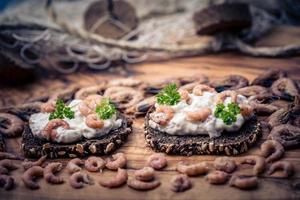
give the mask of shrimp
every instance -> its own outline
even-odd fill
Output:
[[[150,181],[154,179],[154,169],[151,167],[145,167],[139,170],[136,170],[134,173],[135,179],[142,181]]]
[[[180,174],[175,176],[171,179],[171,190],[175,192],[183,192],[191,188],[192,186],[192,184],[190,180],[187,175],[184,174]]]
[[[230,158],[225,156],[226,157],[219,157],[214,160],[214,166],[216,170],[224,171],[228,173],[232,173],[236,168],[236,164],[235,161]]]
[[[211,172],[205,177],[207,181],[211,184],[222,184],[226,183],[229,177],[229,174],[223,171],[216,170],[216,171]]]
[[[70,176],[69,181],[70,186],[76,189],[81,188],[85,185],[83,184],[92,184],[93,182],[91,178],[90,178],[88,174],[87,174],[79,171],[74,173]]]
[[[230,97],[231,98],[231,102],[232,102],[236,103],[237,101],[237,93],[235,91],[229,90],[225,90],[227,91],[224,91],[220,93],[219,92],[216,96],[216,98],[215,102],[218,104],[223,103],[227,97]]]
[[[13,189],[14,185],[14,179],[11,177],[7,175],[0,174],[0,187],[4,188],[5,190],[9,190]]]
[[[23,158],[17,155],[11,153],[5,152],[0,152],[0,160],[4,159],[17,160],[23,160]]]
[[[58,162],[52,162],[54,163],[49,163],[44,169],[44,179],[49,183],[56,184],[60,184],[64,182],[63,178],[55,176],[54,173],[54,172],[58,172],[62,170],[62,164]]]
[[[127,161],[126,157],[124,153],[118,153],[113,155],[112,154],[112,158],[108,158],[106,163],[106,167],[111,170],[118,170],[118,168],[121,168],[125,166],[127,162]]]
[[[113,86],[119,86],[134,87],[138,86],[142,84],[142,82],[143,81],[132,78],[123,78],[121,79],[115,79],[108,82],[110,83],[106,84],[110,87]]]
[[[3,136],[10,137],[14,137],[18,136],[23,132],[24,128],[24,122],[18,117],[12,114],[6,113],[0,113],[0,132]]]
[[[137,190],[141,190],[145,191],[146,190],[150,190],[154,189],[159,186],[160,186],[161,183],[159,181],[155,180],[150,182],[146,182],[135,179],[129,179],[127,183],[128,186],[133,189]]]
[[[10,170],[14,170],[18,168],[17,164],[16,166],[15,163],[13,161],[8,159],[3,159],[5,160],[1,160],[0,163],[0,174],[8,174]]]
[[[54,102],[52,101],[48,102],[47,102],[41,105],[41,111],[45,113],[51,113],[55,111],[56,107]]]
[[[282,177],[285,178],[289,177],[289,176],[293,175],[294,171],[294,167],[290,162],[284,161],[278,161],[274,163],[270,166],[268,173],[270,175],[274,173],[274,172],[278,170],[282,170],[283,172],[283,173]]]
[[[93,172],[102,171],[102,169],[104,169],[106,163],[103,159],[99,157],[92,156],[88,158],[85,162],[85,166],[86,170],[90,171],[88,172]]]
[[[255,78],[252,82],[251,85],[260,85],[266,87],[270,87],[273,83],[275,81],[280,78],[286,77],[287,75],[287,73],[285,71],[276,69],[271,69]]]
[[[185,174],[189,176],[196,176],[205,174],[209,172],[209,167],[207,163],[206,162],[202,162],[195,164],[189,165],[186,163],[182,161],[178,163],[176,169],[179,172]]]
[[[155,170],[159,170],[162,169],[167,166],[167,161],[165,156],[163,155],[165,154],[159,153],[155,153],[151,155],[150,155],[147,160],[146,165],[151,167],[155,169]]]
[[[167,125],[169,121],[173,118],[175,110],[169,106],[159,106],[155,109],[157,110],[153,113],[152,112],[151,118],[153,121],[159,124],[164,126]]]
[[[188,104],[192,103],[190,102],[191,98],[190,99],[189,92],[186,90],[180,90],[178,91],[179,93],[182,101],[183,100],[184,101]]]
[[[53,119],[49,121],[42,131],[42,135],[48,139],[46,140],[53,140],[51,141],[55,140],[55,139],[57,135],[56,128],[61,127],[63,127],[65,129],[69,129],[70,127],[68,123],[62,119]]]
[[[88,127],[96,129],[101,129],[104,125],[104,121],[99,118],[97,114],[89,114],[86,118],[85,122]]]
[[[291,116],[291,113],[289,109],[280,109],[276,111],[270,115],[267,119],[268,124],[273,128],[274,127],[282,124],[286,124],[289,120]]]
[[[267,163],[275,161],[280,159],[284,154],[284,148],[280,143],[275,140],[267,140],[261,145],[260,150],[261,148],[261,155],[264,157],[266,157],[266,161]]]
[[[260,156],[254,156],[250,155],[248,156],[243,157],[237,162],[240,164],[249,164],[254,165],[253,169],[254,175],[257,175],[261,173],[265,170],[266,164],[265,158]]]
[[[29,188],[30,189],[39,189],[40,187],[34,180],[38,177],[42,177],[44,171],[42,167],[38,166],[34,166],[25,171],[21,178],[25,186]]]
[[[230,186],[245,190],[250,189],[256,188],[258,185],[258,180],[256,176],[252,177],[248,177],[239,175],[233,175],[230,180],[229,183]]]
[[[114,178],[110,180],[106,180],[102,179],[99,181],[99,184],[104,187],[113,188],[119,187],[125,184],[128,178],[128,175],[126,170],[124,169],[118,168],[118,171],[116,177],[114,177]]]
[[[227,90],[234,90],[245,87],[249,85],[249,81],[244,77],[239,75],[230,75],[228,76],[227,76],[210,81],[210,86],[214,88],[215,88],[215,90],[219,92]]]
[[[186,112],[188,122],[189,121],[196,122],[196,121],[200,121],[202,122],[206,120],[212,112],[213,111],[209,108],[200,108],[199,110],[195,111]]]
[[[84,87],[78,90],[75,94],[75,99],[80,99],[84,100],[86,98],[90,95],[99,93],[100,92],[106,88],[106,83],[104,82],[98,85],[88,86],[89,87]]]
[[[69,173],[72,174],[76,172],[81,171],[82,167],[81,169],[80,165],[84,165],[84,161],[78,158],[73,158],[75,159],[70,160],[67,165],[66,168]]]
[[[94,94],[86,97],[81,103],[78,108],[80,112],[83,116],[88,116],[89,114],[93,114],[97,106],[101,101],[104,98],[100,95]]]
[[[269,136],[269,139],[275,140],[282,144],[284,147],[285,148],[292,148],[299,147],[300,139],[300,128],[289,124],[285,124],[274,127],[271,131],[271,132]]]
[[[207,85],[200,84],[196,85],[193,89],[193,94],[198,96],[202,96],[205,91],[213,93],[216,92],[215,89]]]
[[[253,108],[249,105],[242,104],[241,106],[240,104],[240,112],[243,117],[248,117],[252,115],[253,113]]]
[[[26,170],[34,166],[40,166],[46,161],[47,155],[45,155],[41,157],[36,161],[32,161],[24,160],[26,161],[22,162],[22,167],[23,165],[24,170]]]
[[[287,78],[280,78],[273,83],[271,87],[271,91],[277,96],[281,98],[289,100],[293,100],[295,96],[299,95],[299,92],[298,87],[295,82],[291,79]]]

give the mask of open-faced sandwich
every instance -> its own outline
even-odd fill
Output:
[[[218,93],[212,88],[206,85],[198,84],[190,90],[177,90],[176,84],[168,84],[156,97],[156,103],[149,111],[146,116],[145,123],[145,137],[147,142],[154,150],[164,152],[171,154],[185,155],[202,154],[220,154],[235,155],[247,151],[250,146],[255,142],[261,131],[260,125],[255,116],[249,101],[246,97],[238,94],[234,91],[228,90]]]
[[[108,98],[105,98],[96,94],[87,96],[84,100],[74,99],[66,103],[60,99],[45,103],[41,108],[41,112],[33,114],[30,116],[28,125],[25,128],[23,135],[22,147],[26,157],[39,157],[46,154],[51,158],[85,156],[89,154],[106,154],[111,152],[120,146],[124,142],[132,129],[131,122],[127,119],[118,111],[113,103],[112,104]]]

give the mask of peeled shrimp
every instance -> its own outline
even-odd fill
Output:
[[[198,95],[196,96],[201,96],[204,94],[202,93],[206,91],[209,92],[216,92],[215,89],[207,85],[199,84],[200,85],[196,85],[193,89],[193,94]]]
[[[270,166],[270,168],[268,172],[269,175],[273,174],[274,172],[278,170],[282,170],[283,172],[283,176],[281,177],[286,178],[290,176],[294,173],[294,167],[290,162],[284,161],[278,161],[274,163]]]
[[[275,140],[267,140],[261,145],[260,150],[261,148],[261,155],[264,157],[266,157],[266,162],[272,162],[280,159],[284,154],[284,148],[280,143]]]
[[[131,188],[135,189],[136,190],[151,190],[156,188],[156,187],[160,186],[160,182],[156,180],[150,182],[146,182],[135,179],[129,179],[127,183],[127,185]]]
[[[85,122],[87,126],[91,128],[98,129],[102,128],[104,125],[104,121],[99,118],[97,114],[90,114],[88,115],[87,116]]]
[[[241,157],[238,162],[240,164],[247,164],[254,165],[253,169],[254,175],[257,175],[261,173],[265,170],[266,164],[265,158],[260,156],[248,155],[250,156]]]
[[[117,153],[113,155],[112,154],[112,158],[108,158],[106,163],[106,167],[111,170],[118,170],[118,168],[122,168],[126,165],[127,161],[126,157],[124,153]]]
[[[187,120],[190,121],[194,121],[192,122],[199,121],[205,121],[209,116],[212,112],[210,108],[202,108],[196,111],[194,111],[186,112],[187,116]]]
[[[41,111],[45,113],[50,113],[54,112],[56,108],[55,109],[55,105],[54,101],[49,101],[51,102],[47,102],[41,105]]]
[[[3,159],[5,160],[1,160],[0,163],[0,174],[8,174],[10,170],[14,170],[18,168],[18,167],[13,161],[8,159]]]
[[[174,109],[169,106],[161,106],[157,107],[155,112],[153,114],[152,112],[151,118],[153,121],[161,125],[167,125],[169,121],[173,118],[174,114]]]
[[[163,155],[165,154],[159,153],[155,153],[151,155],[150,155],[147,160],[146,165],[151,167],[156,170],[159,170],[167,166],[167,161],[165,156]]]
[[[40,166],[46,161],[47,155],[45,155],[41,157],[36,161],[30,161],[26,160],[23,162],[22,163],[23,168],[26,170],[34,166]]]
[[[0,187],[4,188],[6,190],[11,190],[14,186],[14,179],[11,177],[7,175],[1,174],[0,175]]]
[[[271,132],[269,136],[269,139],[275,140],[282,144],[284,147],[285,148],[292,148],[299,147],[300,141],[300,128],[289,124],[285,124],[274,127],[271,131]]]
[[[244,190],[256,188],[258,184],[258,180],[256,176],[252,177],[247,177],[239,175],[233,175],[230,180],[229,183],[229,185],[240,189],[244,189]]]
[[[189,95],[189,92],[186,90],[181,90],[177,91],[179,92],[181,99],[182,101],[183,99],[186,103],[190,104],[190,99],[191,99]]]
[[[241,106],[240,104],[240,111],[242,116],[244,117],[248,117],[252,115],[253,113],[253,109],[250,105],[246,105],[242,104]]]
[[[217,94],[215,102],[218,104],[221,103],[223,103],[227,97],[230,97],[231,98],[231,102],[232,102],[236,103],[237,101],[237,93],[235,91],[229,90],[225,90],[227,91],[224,91],[220,93]]]
[[[128,178],[128,175],[126,170],[124,169],[119,168],[117,173],[116,177],[112,178],[113,179],[107,180],[101,179],[99,182],[100,185],[104,187],[113,188],[119,187],[125,184]]]
[[[0,132],[3,136],[10,137],[15,137],[19,135],[23,132],[24,128],[24,122],[18,117],[14,115],[7,113],[0,113]]]
[[[188,165],[188,164],[182,161],[178,163],[177,166],[176,170],[181,173],[183,173],[189,176],[196,176],[205,174],[209,172],[209,167],[207,163],[206,162],[202,162],[195,164]]]
[[[214,166],[216,170],[224,171],[228,173],[232,173],[236,168],[236,164],[234,160],[230,158],[225,156],[226,157],[219,157],[214,160]]]
[[[34,180],[38,177],[42,177],[44,171],[42,167],[38,166],[34,166],[25,171],[21,178],[26,187],[28,187],[30,189],[39,189],[40,187]]]
[[[171,190],[175,192],[183,192],[191,188],[192,186],[192,184],[190,180],[187,175],[184,174],[180,174],[175,176],[171,179]]]
[[[92,180],[89,176],[88,174],[87,174],[79,171],[74,173],[70,176],[69,181],[70,186],[76,189],[81,188],[85,185],[83,184],[92,184]]]
[[[52,141],[55,140],[55,139],[57,135],[56,128],[61,127],[63,127],[65,129],[69,129],[70,127],[68,123],[62,119],[53,119],[49,121],[42,131],[42,135],[48,139],[49,140],[51,139]]]
[[[83,116],[87,116],[94,113],[97,106],[101,101],[104,98],[100,95],[94,94],[86,97],[81,103],[78,108],[80,112]]]
[[[255,78],[252,82],[251,85],[260,85],[266,87],[270,87],[273,83],[275,81],[280,78],[286,77],[287,75],[288,74],[284,71],[283,70],[271,69]]]
[[[82,88],[75,93],[75,99],[79,99],[83,100],[90,95],[99,93],[100,92],[105,89],[106,85],[106,83],[104,82],[98,85],[96,85],[85,87]]]
[[[69,173],[72,174],[76,172],[81,171],[82,167],[81,169],[80,165],[84,165],[84,161],[78,158],[73,158],[75,159],[70,160],[67,165],[66,168]]]
[[[207,175],[206,176],[206,180],[211,184],[222,184],[226,183],[229,177],[229,174],[223,171],[216,170],[211,172]]]
[[[284,99],[290,100],[294,99],[295,96],[299,95],[299,91],[297,86],[295,82],[291,79],[287,78],[280,78],[273,83],[271,87],[271,91],[277,96]]]
[[[136,170],[134,173],[135,179],[143,181],[151,181],[154,177],[154,169],[151,167],[145,167],[139,170]]]
[[[55,176],[54,173],[57,172],[61,171],[62,169],[62,164],[58,162],[52,162],[54,163],[49,163],[44,169],[44,179],[49,183],[56,184],[60,184],[64,182],[63,178]]]
[[[102,171],[102,169],[104,169],[106,163],[105,162],[102,158],[93,156],[89,157],[85,162],[85,166],[86,170],[88,170],[90,172],[95,172]]]

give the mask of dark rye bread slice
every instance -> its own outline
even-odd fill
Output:
[[[219,155],[219,154],[234,155],[240,154],[247,151],[256,141],[261,134],[261,126],[256,117],[249,119],[242,127],[239,131],[235,132],[224,132],[220,137],[212,139],[207,136],[202,135],[194,136],[189,135],[183,136],[178,136],[170,135],[164,132],[159,131],[152,128],[149,125],[150,114],[153,110],[153,107],[147,114],[145,120],[145,137],[148,145],[156,151],[160,152],[164,152],[168,154],[183,155],[200,155],[204,154]]]
[[[5,150],[5,144],[4,139],[2,134],[0,134],[0,152],[6,151]]]
[[[226,4],[215,5],[205,8],[195,13],[193,17],[195,27],[197,34],[202,35],[211,35],[215,33],[227,31],[239,31],[242,29],[247,28],[251,26],[251,15],[249,10],[249,6],[247,4],[239,3],[224,3]]]
[[[112,130],[110,133],[105,135],[98,138],[90,139],[83,139],[80,141],[70,144],[62,144],[51,142],[46,141],[38,138],[33,135],[30,128],[28,124],[25,127],[22,138],[22,148],[25,156],[29,158],[38,158],[44,155],[48,155],[48,158],[67,158],[82,157],[93,154],[96,155],[103,155],[108,154],[112,152],[121,146],[126,140],[128,136],[132,131],[132,122],[119,113],[117,117],[122,119],[122,125],[117,129]]]

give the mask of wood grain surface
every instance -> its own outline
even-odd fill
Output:
[[[226,185],[217,186],[208,184],[205,180],[203,176],[192,178],[193,188],[187,192],[181,193],[175,193],[170,190],[170,180],[172,176],[176,174],[175,167],[178,162],[182,160],[186,160],[193,163],[205,160],[213,160],[215,156],[193,156],[189,157],[177,156],[167,156],[168,163],[168,167],[161,171],[156,171],[156,178],[161,181],[162,185],[153,191],[143,192],[135,191],[126,186],[116,189],[107,189],[102,187],[97,183],[100,179],[113,177],[116,173],[106,170],[102,173],[89,173],[94,178],[95,184],[76,190],[70,187],[68,183],[68,174],[64,171],[59,174],[65,178],[66,183],[62,185],[49,185],[42,179],[38,180],[42,188],[35,191],[31,191],[24,187],[23,183],[20,181],[20,177],[23,172],[21,168],[11,173],[16,180],[17,184],[15,189],[11,191],[5,191],[0,188],[0,199],[58,199],[64,200],[71,199],[126,199],[130,200],[151,199],[261,199],[300,199],[300,189],[293,188],[292,184],[300,180],[300,149],[296,150],[287,151],[283,159],[292,162],[297,170],[294,176],[289,179],[282,179],[264,174],[259,177],[259,186],[256,190],[246,191],[239,190]],[[112,79],[127,76],[133,77],[147,81],[159,80],[164,78],[204,74],[211,78],[233,74],[239,74],[245,76],[251,80],[260,73],[270,68],[285,69],[291,77],[300,80],[300,57],[273,59],[248,57],[231,53],[225,53],[223,54],[181,59],[157,63],[148,63],[131,66],[118,75],[111,73],[99,73],[87,72],[69,75],[57,78],[45,78],[38,80],[31,84],[23,86],[19,88],[1,87],[0,92],[1,103],[5,105],[10,105],[22,103],[41,95],[46,95],[70,85],[90,85],[98,83],[103,80]],[[133,124],[133,132],[129,137],[128,141],[117,151],[125,153],[128,159],[127,169],[131,178],[134,169],[138,169],[144,166],[146,158],[154,152],[145,143],[143,132],[143,118],[136,118]],[[21,138],[15,139],[6,139],[7,151],[20,153],[20,148]],[[255,155],[259,154],[259,145],[266,139],[263,137],[258,141],[256,146],[252,148],[246,153],[241,155]],[[235,173],[251,175],[251,166],[244,166]],[[67,160],[61,160],[65,164]]]

